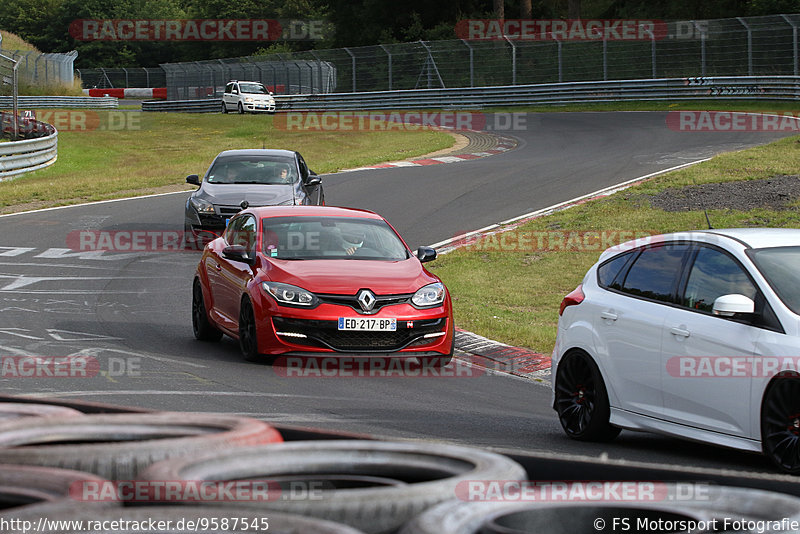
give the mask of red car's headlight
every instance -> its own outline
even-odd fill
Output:
[[[279,304],[283,305],[312,308],[318,304],[318,299],[313,293],[296,286],[275,282],[268,282],[266,281],[262,283],[263,289],[275,299]]]
[[[425,286],[416,291],[411,300],[416,307],[423,308],[431,307],[441,305],[445,298],[445,289],[442,283],[437,282]]]

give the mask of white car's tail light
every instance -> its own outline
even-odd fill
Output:
[[[559,315],[560,317],[568,306],[576,305],[580,304],[585,298],[585,295],[582,290],[582,284],[579,284],[574,290],[565,296],[561,303],[559,311]]]

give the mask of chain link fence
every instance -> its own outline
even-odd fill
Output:
[[[76,69],[75,73],[81,78],[84,89],[97,88],[103,89],[112,88],[149,88],[166,87],[166,73],[161,67],[153,68],[112,68]]]
[[[32,51],[24,51],[4,50],[0,49],[1,54],[18,62],[18,75],[20,84],[40,86],[72,86],[75,80],[74,75],[74,61],[77,56],[77,51],[65,53],[43,53]]]
[[[502,86],[566,82],[713,76],[750,76],[799,75],[798,32],[800,28],[800,14],[710,20],[669,22],[665,36],[659,35],[643,40],[574,41],[501,39],[497,40],[447,40],[308,51],[218,60],[163,64],[160,69],[96,69],[79,71],[86,87],[168,87],[168,99],[193,99],[219,96],[227,82],[233,79],[261,81],[278,94],[316,94],[418,89]]]
[[[220,96],[224,90],[224,86],[231,80],[259,81],[275,93],[284,94],[312,94],[333,92],[336,87],[336,67],[330,62],[313,59],[305,60],[286,57],[280,53],[273,55],[179,63],[161,64],[166,76],[167,100],[184,100]]]

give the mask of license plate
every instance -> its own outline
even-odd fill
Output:
[[[346,318],[340,317],[338,320],[338,330],[363,331],[396,331],[397,327],[397,322],[396,318]]]

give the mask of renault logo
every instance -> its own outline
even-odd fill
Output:
[[[363,310],[367,312],[371,311],[377,300],[374,294],[370,290],[366,289],[361,289],[357,296],[357,300]]]

